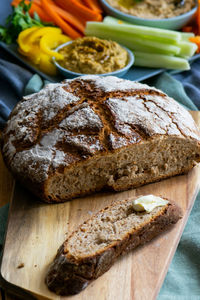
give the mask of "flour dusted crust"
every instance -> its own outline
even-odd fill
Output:
[[[91,75],[77,78],[73,80],[66,80],[62,83],[48,85],[38,93],[24,97],[13,110],[3,134],[2,152],[7,165],[13,173],[43,199],[47,201],[55,201],[47,197],[45,186],[49,179],[56,174],[62,174],[66,169],[74,168],[83,162],[98,157],[106,156],[129,146],[138,145],[156,137],[160,138],[170,136],[196,143],[198,150],[200,138],[198,130],[190,114],[174,100],[159,90],[140,83],[109,76],[105,77]],[[196,153],[193,161],[199,161],[199,153]],[[57,197],[57,201],[67,200]]]

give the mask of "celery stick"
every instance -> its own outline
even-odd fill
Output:
[[[176,56],[179,57],[183,58],[187,60],[188,60],[192,57],[186,56]]]
[[[180,42],[179,43],[178,45],[179,45],[181,50],[180,51],[179,56],[188,56],[190,57],[194,55],[198,47],[195,43],[184,41]]]
[[[95,36],[100,38],[109,39],[113,40],[133,50],[141,51],[144,52],[157,53],[173,55],[178,55],[180,51],[180,49],[178,46],[169,44],[165,44],[157,41],[149,40],[146,38],[137,36],[131,33],[127,32],[120,31],[117,29],[121,26],[117,26],[114,30],[114,28],[108,25],[98,22],[87,22],[85,32],[86,35]]]
[[[157,28],[144,26],[130,24],[130,23],[119,20],[113,17],[107,16],[106,16],[103,21],[104,24],[109,25],[110,28],[114,29],[119,27],[119,30],[121,30],[124,32],[130,32],[130,33],[142,35],[147,36],[151,36],[159,38],[173,42],[179,42],[181,39],[181,33],[177,31],[170,30]]]
[[[121,24],[132,25],[134,25],[130,23],[116,18],[111,16],[106,16],[105,18],[104,16],[103,23],[110,25]]]
[[[196,35],[194,33],[190,32],[183,32],[179,33],[181,34],[181,41],[189,41],[189,39],[190,37],[194,37]]]
[[[176,69],[179,70],[189,70],[190,68],[190,66],[187,60],[182,58],[164,55],[151,54],[142,52],[138,52],[134,51],[135,59],[134,65],[137,66],[147,67],[156,68]]]

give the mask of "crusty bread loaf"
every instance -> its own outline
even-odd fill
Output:
[[[107,188],[117,191],[121,191],[189,171],[195,163],[200,161],[200,137],[199,132],[190,114],[180,105],[161,91],[143,84],[113,77],[83,76],[72,80],[67,80],[63,83],[48,85],[38,93],[25,97],[17,105],[13,111],[3,134],[3,145],[2,149],[5,162],[15,176],[40,197],[47,202],[60,202]]]
[[[100,276],[108,270],[119,256],[149,241],[167,228],[172,224],[176,223],[181,216],[181,211],[176,205],[169,202],[163,206],[154,208],[152,212],[136,212],[133,207],[133,202],[134,198],[122,201],[111,205],[102,210],[81,225],[77,230],[73,232],[60,248],[52,264],[49,268],[46,278],[46,283],[49,289],[60,295],[76,294],[86,287],[92,281]]]

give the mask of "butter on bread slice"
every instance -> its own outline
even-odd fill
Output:
[[[156,197],[150,194],[152,202],[157,203],[150,212],[144,210],[139,212],[134,209],[134,201],[140,198],[140,204],[148,196],[142,196],[114,203],[100,211],[85,222],[75,231],[67,239],[60,248],[55,258],[48,271],[46,278],[46,283],[49,289],[60,295],[67,295],[79,293],[83,289],[93,280],[100,276],[108,270],[119,256],[126,253],[140,245],[144,244],[165,230],[171,225],[177,222],[181,217],[181,209],[166,199]]]

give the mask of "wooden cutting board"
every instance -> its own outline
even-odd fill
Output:
[[[1,274],[7,284],[11,284],[13,291],[21,288],[40,299],[46,298],[50,299],[87,300],[100,300],[104,299],[109,300],[155,300],[163,281],[173,256],[199,189],[200,169],[197,165],[189,174],[172,178],[158,183],[146,185],[146,186],[120,193],[100,193],[92,196],[74,200],[63,204],[57,204],[51,205],[39,202],[32,194],[28,192],[18,184],[15,187],[10,210],[8,227],[7,232],[1,268]],[[71,297],[59,297],[49,291],[45,285],[44,280],[47,269],[49,264],[53,259],[59,246],[74,229],[81,223],[90,217],[90,215],[114,201],[120,200],[134,195],[149,194],[161,195],[173,199],[180,205],[183,211],[183,218],[169,231],[163,234],[148,244],[119,259],[111,269],[95,281],[78,295]],[[198,125],[200,123],[200,112],[192,113]]]

